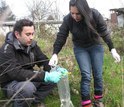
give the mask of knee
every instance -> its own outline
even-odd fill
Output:
[[[90,82],[91,80],[91,74],[89,73],[81,73],[81,80],[84,81]]]
[[[25,97],[32,97],[34,92],[36,91],[36,88],[32,82],[28,82],[30,83],[26,84],[27,85],[23,87],[25,88],[22,89],[23,94],[24,92]]]

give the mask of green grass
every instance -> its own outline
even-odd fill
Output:
[[[113,59],[112,59],[110,55],[106,55],[105,58],[103,70],[104,70],[103,76],[104,80],[104,94],[105,96],[104,101],[106,105],[106,107],[112,107],[113,104],[113,107],[122,107],[122,83],[123,85],[122,81],[123,82],[122,78],[123,72],[123,67],[122,69],[123,65],[122,66],[123,62],[123,59],[121,63],[115,63]]]
[[[104,96],[103,100],[105,105],[105,107],[123,107],[122,104],[122,74],[123,70],[122,72],[122,62],[120,63],[114,63],[114,61],[110,55],[106,54],[104,60],[103,72],[104,88]],[[79,86],[80,82],[80,74],[78,68],[75,68],[75,72],[74,70],[71,75],[74,75],[71,77],[70,75],[70,81],[69,79],[71,91],[71,98],[75,106],[75,107],[79,107],[80,101],[81,100],[80,97],[80,90]],[[57,105],[51,106],[51,97],[50,98],[48,97],[46,102],[48,106],[49,107],[60,107]],[[53,102],[59,104],[57,103],[59,99],[57,96],[58,99],[56,99],[56,96],[53,96],[52,99],[55,101]],[[79,92],[79,94],[75,94],[77,93],[72,90],[75,89]],[[91,88],[91,93],[93,93],[93,88]]]
[[[122,59],[120,63],[115,63],[114,60],[109,52],[107,47],[105,45],[105,53],[104,60],[103,73],[104,91],[104,96],[103,100],[105,105],[105,107],[123,107],[122,103],[124,104],[123,100],[124,96],[123,88],[124,88],[123,86],[124,82],[123,84],[124,61],[124,57],[123,55]],[[60,65],[68,69],[69,72],[71,72],[70,76],[69,74],[70,91],[71,95],[71,99],[75,107],[79,107],[81,99],[80,94],[80,72],[78,66],[76,62],[73,54],[71,40],[68,40],[68,42],[63,48],[59,55],[59,65]],[[54,40],[54,38],[51,38],[45,37],[45,39],[43,38],[38,40],[38,43],[41,47],[43,51],[43,53],[44,51],[49,58],[50,58],[52,54],[52,47]],[[54,94],[50,95],[46,98],[45,102],[47,106],[48,107],[60,107],[60,102],[58,94],[58,90],[56,88],[54,91]],[[4,96],[2,92],[0,92],[0,99],[4,99]],[[91,87],[91,95],[93,95],[93,87]],[[91,86],[93,86],[93,82],[91,82]]]
[[[114,63],[114,61],[110,53],[108,52],[107,52],[104,57],[103,75],[104,85],[104,101],[105,107],[123,107],[122,104],[122,74],[124,69],[123,68],[124,61],[122,59],[121,63]],[[67,48],[67,50],[66,51],[64,47],[63,52],[60,53],[59,58],[60,56],[59,64],[68,69],[71,73],[69,76],[70,87],[71,93],[71,97],[72,101],[75,106],[75,107],[79,107],[81,99],[80,98],[80,73],[77,64],[73,55],[73,52]],[[57,94],[51,95],[50,95],[47,97],[45,102],[46,102],[47,107],[58,107],[60,106],[60,102],[58,94],[58,90],[56,89],[53,91]],[[4,96],[0,91],[0,99],[4,98]],[[91,89],[91,95],[93,92],[93,86]],[[91,86],[93,85],[92,83]],[[66,54],[67,52],[67,56]],[[70,56],[72,57],[69,57]]]

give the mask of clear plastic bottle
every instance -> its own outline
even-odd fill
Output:
[[[70,97],[70,89],[69,84],[68,75],[67,75],[63,77],[62,78],[58,83],[57,83],[59,95],[61,103],[61,106],[59,107],[74,107],[74,105],[73,105],[71,100]]]
[[[58,88],[58,91],[60,99],[61,104],[60,107],[74,107],[74,106],[70,98],[70,89],[69,84],[68,75],[64,75],[61,79],[57,84]],[[57,68],[60,66],[56,66],[56,67],[51,69],[51,71],[53,71],[57,70]],[[58,72],[59,72],[60,71],[58,71]]]

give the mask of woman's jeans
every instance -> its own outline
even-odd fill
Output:
[[[4,91],[6,89],[7,96],[10,98],[14,95],[15,97],[14,96],[15,101],[13,103],[13,107],[30,107],[31,103],[37,104],[38,103],[39,103],[45,99],[45,98],[52,90],[52,89],[57,85],[52,83],[38,82],[25,82],[27,81],[22,82],[12,81],[12,82],[5,86],[4,89],[5,87]],[[35,98],[31,100],[30,98]],[[18,92],[17,94],[15,93]]]
[[[91,99],[90,98],[90,86],[91,78],[91,74],[93,74],[94,84],[94,94],[97,95],[102,95],[103,87],[102,72],[103,72],[102,69],[103,62],[104,50],[102,46],[103,45],[94,45],[87,48],[84,48],[76,46],[74,46],[74,53],[78,64],[81,72],[81,93],[82,99],[83,101]]]

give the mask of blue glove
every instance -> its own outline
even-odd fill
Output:
[[[50,72],[45,72],[45,76],[44,80],[45,82],[49,82],[58,83],[60,80],[62,76],[61,72],[56,72],[54,71],[52,72],[48,73]]]
[[[59,72],[61,72],[62,76],[66,76],[68,73],[68,71],[64,68],[58,67],[57,70]]]

